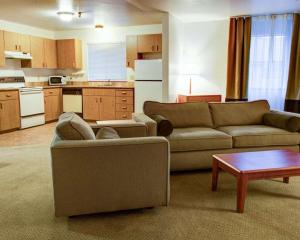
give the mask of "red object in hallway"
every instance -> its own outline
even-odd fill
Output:
[[[177,100],[178,103],[191,102],[221,102],[222,98],[222,96],[220,95],[200,95],[189,94],[185,95],[178,95]]]

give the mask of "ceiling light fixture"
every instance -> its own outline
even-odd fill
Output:
[[[96,24],[95,27],[96,29],[100,29],[104,28],[104,26],[100,24]]]
[[[57,12],[57,14],[62,21],[66,21],[68,22],[72,20],[75,13],[74,12],[64,11],[61,11]]]

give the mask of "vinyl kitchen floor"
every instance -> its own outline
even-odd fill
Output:
[[[1,134],[0,135],[0,147],[20,146],[25,145],[46,144],[50,144],[52,140],[56,123],[50,123],[44,125],[17,131]]]

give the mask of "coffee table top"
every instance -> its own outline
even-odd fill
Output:
[[[245,173],[256,172],[272,171],[288,169],[300,169],[300,154],[292,151],[286,150],[272,150],[268,151],[246,152],[241,153],[223,154],[218,154],[213,156],[215,159],[233,169],[237,172],[241,172]]]

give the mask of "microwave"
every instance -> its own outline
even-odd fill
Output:
[[[49,76],[49,85],[65,85],[67,81],[68,78],[65,76]]]

